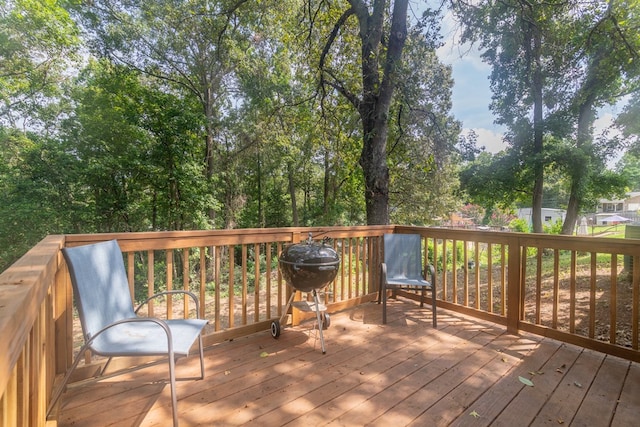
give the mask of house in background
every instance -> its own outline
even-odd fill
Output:
[[[590,217],[591,221],[595,221],[595,225],[602,225],[606,223],[603,219],[612,215],[619,215],[627,218],[636,223],[639,219],[638,211],[640,210],[640,192],[630,192],[625,199],[612,200],[604,199],[599,200],[596,214]]]
[[[542,208],[542,219],[543,225],[551,225],[555,223],[559,220],[563,223],[566,215],[566,210],[562,209],[546,208]],[[520,208],[517,212],[518,218],[526,220],[531,226],[532,222],[532,208]]]

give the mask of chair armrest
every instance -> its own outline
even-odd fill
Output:
[[[386,284],[387,280],[387,268],[386,263],[382,262],[380,265],[380,281],[381,285],[384,284]],[[379,289],[382,289],[382,285],[381,288]]]
[[[433,265],[429,264],[426,266],[428,274],[430,275],[432,280],[435,278],[435,269]]]
[[[140,309],[150,301],[158,297],[165,295],[180,294],[184,294],[190,296],[193,300],[195,304],[196,316],[197,318],[199,315],[199,301],[197,297],[193,292],[185,290],[170,290],[166,291],[160,292],[151,296],[141,303],[134,311],[137,314]]]
[[[429,264],[425,267],[427,267],[430,277],[429,281],[431,284],[432,289],[435,295],[436,289],[436,270],[434,266],[430,264]]]

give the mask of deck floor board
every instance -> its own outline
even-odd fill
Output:
[[[213,346],[205,350],[205,380],[177,382],[180,426],[309,426],[425,426],[554,425],[623,426],[635,423],[640,412],[640,365],[624,360],[531,334],[511,335],[501,326],[445,310],[438,311],[438,329],[432,329],[429,309],[421,309],[412,301],[391,299],[389,303],[388,323],[382,326],[380,305],[369,303],[331,316],[331,327],[324,331],[326,354],[321,354],[318,333],[311,321],[295,327],[284,328],[279,339],[273,339],[267,331]],[[167,375],[166,363],[159,363],[132,372],[70,386],[61,399],[59,427],[81,426],[164,426],[171,421],[170,390],[164,379]],[[178,361],[178,376],[194,376],[199,370],[198,357],[192,356]],[[533,388],[524,384],[518,377],[531,379]]]

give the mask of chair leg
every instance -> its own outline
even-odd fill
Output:
[[[61,384],[54,393],[51,398],[47,411],[47,419],[50,414],[53,408],[63,393],[66,387],[68,380],[70,379],[71,375],[79,363],[82,358],[84,353],[89,346],[85,345],[80,350],[73,363],[67,372]]]
[[[382,284],[380,292],[381,292],[382,304],[383,305],[382,310],[382,323],[385,324],[387,323],[387,294],[386,287]]]
[[[177,399],[176,385],[175,364],[175,359],[171,351],[168,358],[169,366],[170,383],[172,402],[173,426],[178,427]]]
[[[433,285],[432,288],[432,297],[431,295],[432,303],[432,315],[433,327],[437,329],[437,322],[436,303],[436,294],[435,285]]]
[[[203,347],[202,334],[200,334],[199,337],[199,346],[200,360],[201,374],[200,379],[203,379],[204,377],[204,360]]]
[[[113,358],[114,357],[109,357],[107,361],[101,370],[99,376],[103,376],[105,373]]]

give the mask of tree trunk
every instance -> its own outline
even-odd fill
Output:
[[[290,162],[287,164],[288,174],[289,194],[290,194],[292,214],[292,225],[296,227],[299,226],[299,222],[297,206],[296,197],[295,186],[295,182],[293,174],[293,168]]]
[[[372,225],[382,225],[389,224],[389,214],[388,210],[389,194],[389,170],[386,161],[386,133],[384,137],[379,135],[370,137],[365,139],[360,163],[363,169],[365,180],[365,200],[366,206],[367,224]]]
[[[408,0],[394,0],[390,31],[387,38],[386,58],[382,80],[379,79],[379,66],[378,59],[384,48],[382,40],[386,0],[374,0],[371,16],[366,3],[361,0],[350,0],[360,25],[363,92],[359,110],[363,128],[363,146],[359,162],[363,170],[365,181],[365,195],[367,225],[389,224],[389,172],[387,164],[386,149],[389,111],[397,77],[397,72],[407,35],[406,27]]]
[[[214,114],[212,94],[212,89],[207,87],[205,90],[204,97],[205,101],[203,106],[205,115],[206,125],[205,162],[205,176],[209,185],[211,185],[214,172],[214,143],[215,145],[213,124]],[[216,213],[214,208],[210,208],[208,214],[211,225],[215,226]]]
[[[599,50],[589,65],[586,78],[576,97],[581,100],[578,106],[578,119],[576,137],[576,149],[579,155],[574,157],[576,164],[572,165],[570,176],[571,182],[570,196],[565,219],[562,229],[562,234],[569,235],[573,234],[585,195],[585,189],[591,170],[590,160],[592,155],[588,148],[592,143],[592,126],[596,117],[594,109],[597,97],[595,93],[600,86],[604,84],[601,80],[600,68],[602,61],[607,57],[607,53],[603,48]]]
[[[585,189],[591,167],[589,163],[590,155],[587,149],[591,142],[592,138],[592,125],[595,120],[595,114],[593,107],[595,97],[592,94],[584,98],[584,102],[579,109],[576,148],[580,155],[574,157],[574,161],[579,164],[573,164],[571,176],[571,185],[569,201],[567,208],[567,212],[562,230],[562,234],[569,235],[573,234],[577,220],[579,214],[583,204]]]
[[[543,118],[543,83],[541,57],[541,36],[539,28],[532,24],[530,24],[532,28],[533,48],[533,80],[532,91],[534,103],[533,131],[534,133],[533,149],[534,163],[534,182],[532,204],[532,218],[533,232],[538,233],[543,233],[542,219],[544,172],[543,149],[544,151],[543,138],[544,127]]]

